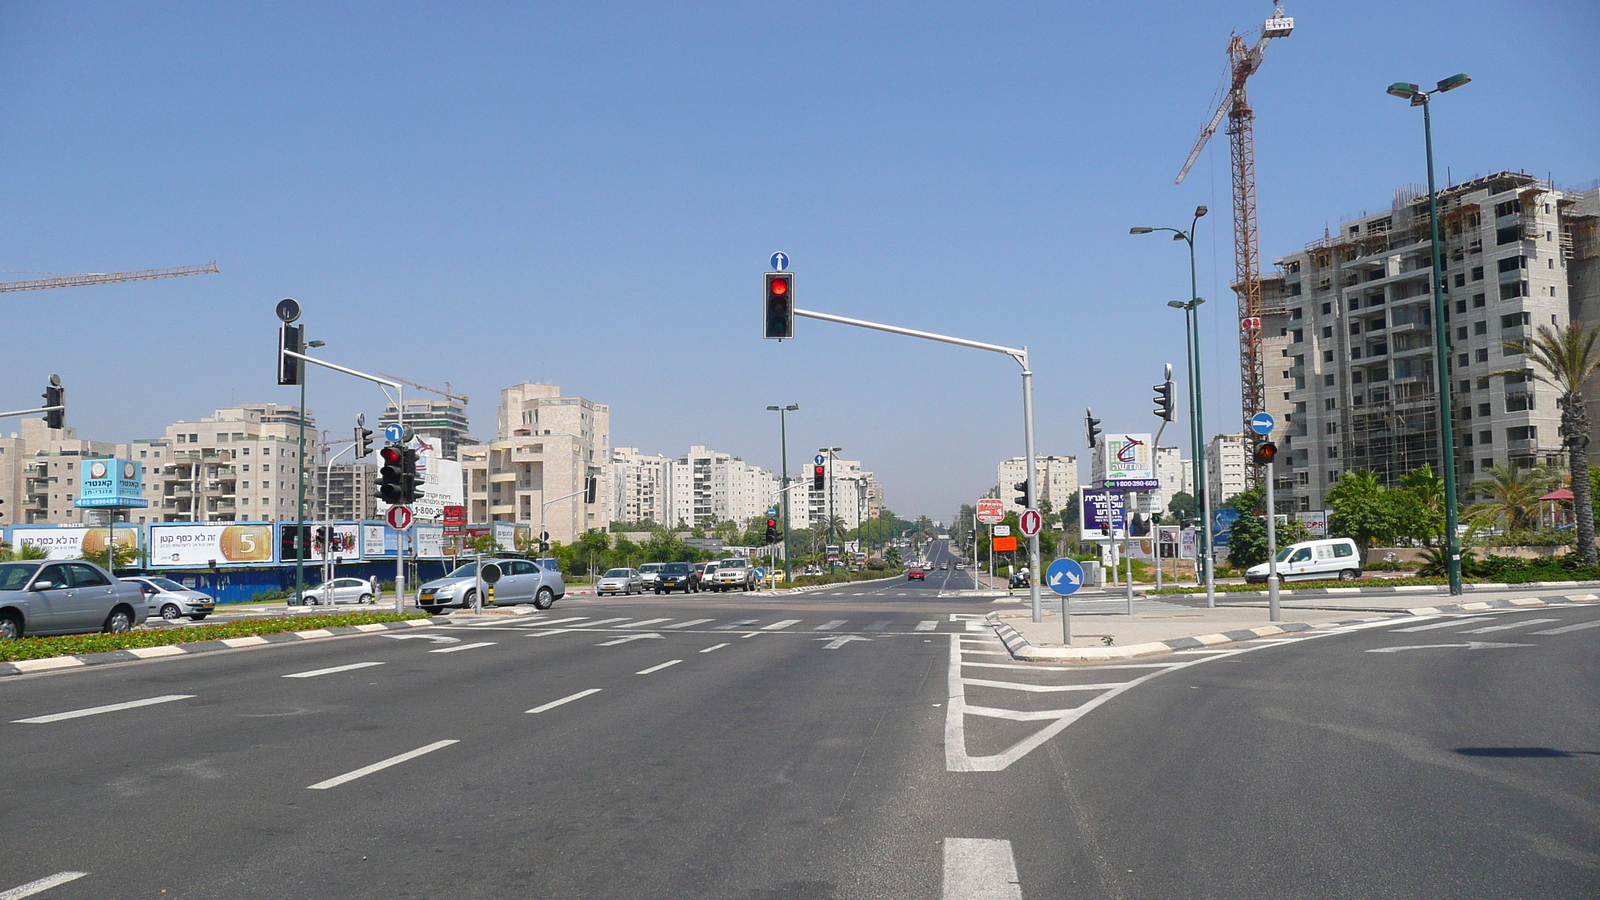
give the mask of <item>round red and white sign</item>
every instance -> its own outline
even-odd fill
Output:
[[[991,498],[977,500],[976,509],[976,518],[979,523],[986,524],[995,524],[1004,520],[1004,506],[1002,500]]]
[[[393,506],[388,510],[386,517],[388,524],[395,529],[401,531],[408,530],[413,523],[414,518],[411,510],[406,506]]]
[[[1042,517],[1038,510],[1028,509],[1020,515],[1019,526],[1024,535],[1031,537],[1038,534],[1042,528]]]

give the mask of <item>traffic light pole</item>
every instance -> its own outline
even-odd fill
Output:
[[[1014,359],[1022,368],[1023,400],[1027,483],[1030,500],[1037,497],[1036,486],[1032,373],[1028,348],[1015,348],[829,314],[795,308],[794,315],[847,325],[1004,354]],[[1032,622],[1042,622],[1039,563],[1040,557],[1038,534],[1028,536],[1031,567],[1030,590]]]

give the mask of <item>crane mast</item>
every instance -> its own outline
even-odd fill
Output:
[[[10,282],[0,282],[0,292],[11,292],[150,280],[204,274],[215,274],[220,272],[216,262],[201,265],[109,273],[94,273]]]

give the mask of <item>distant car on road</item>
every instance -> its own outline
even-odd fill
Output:
[[[755,569],[746,558],[732,558],[719,561],[712,582],[713,590],[720,592],[731,590],[750,591],[756,586]]]
[[[333,578],[318,586],[304,589],[301,596],[303,605],[335,605],[343,603],[362,604],[375,603],[376,593],[371,582],[364,579],[349,577]]]
[[[689,593],[699,590],[699,579],[692,567],[686,562],[665,563],[654,588],[656,594],[670,593],[675,590]]]
[[[908,580],[926,580],[926,575],[925,570],[919,566],[915,566],[908,570],[907,576]]]
[[[643,563],[639,568],[639,572],[643,581],[645,589],[653,590],[656,586],[660,574],[664,565],[663,563]]]
[[[188,588],[180,583],[164,577],[154,576],[138,576],[119,579],[138,586],[147,602],[147,614],[151,616],[160,615],[165,621],[176,621],[185,617],[193,621],[201,621],[215,610],[215,599],[205,593]]]
[[[1360,557],[1355,540],[1348,538],[1306,540],[1281,549],[1277,558],[1277,571],[1282,581],[1333,579],[1347,581],[1359,578],[1363,572]],[[1247,583],[1262,583],[1268,579],[1269,564],[1263,563],[1247,569],[1245,579]]]
[[[484,560],[484,564],[494,563],[502,570],[502,577],[494,586],[494,603],[509,605],[531,602],[538,609],[548,609],[565,595],[565,585],[559,570],[542,566],[537,562],[521,559]],[[425,583],[419,589],[417,606],[430,614],[438,614],[442,608],[471,608],[475,605],[477,586],[477,565],[466,562],[443,578]]]
[[[644,593],[646,587],[639,571],[632,568],[615,568],[607,571],[596,583],[596,592],[598,596],[606,596],[610,594],[623,594]]]
[[[25,636],[95,632],[122,633],[145,621],[148,615],[148,606],[138,585],[118,580],[96,564],[80,560],[65,561],[25,561],[0,563],[0,640],[16,639]]]

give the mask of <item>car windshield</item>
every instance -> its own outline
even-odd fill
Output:
[[[1290,555],[1297,549],[1291,546],[1280,550],[1276,558],[1278,562],[1282,562],[1287,561]]]
[[[469,563],[458,567],[446,577],[453,578],[474,577],[477,568],[476,564]]]
[[[156,578],[145,579],[151,584],[164,591],[185,591],[190,589],[181,584],[169,579],[156,577]]]
[[[641,573],[659,573],[662,569],[662,564],[650,563],[642,565],[639,569]]]
[[[725,560],[720,563],[721,567],[735,568],[747,565],[746,561],[742,560]]]
[[[39,568],[38,563],[12,563],[0,565],[0,590],[20,590]]]
[[[603,577],[610,578],[624,578],[628,577],[629,573],[626,569],[619,569],[621,568],[608,570]]]
[[[674,563],[664,566],[663,572],[671,574],[688,574],[688,563]]]

